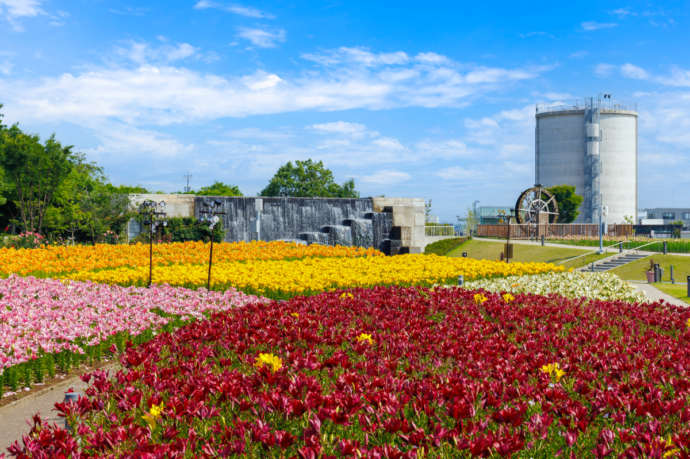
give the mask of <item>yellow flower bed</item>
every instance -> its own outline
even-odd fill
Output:
[[[121,245],[98,244],[94,246],[50,246],[34,249],[0,248],[0,269],[2,274],[11,274],[26,275],[30,274],[51,275],[108,268],[129,267],[149,267],[149,246],[145,244]],[[310,257],[346,257],[379,256],[383,254],[371,248],[313,245],[307,246],[278,241],[269,242],[259,241],[250,242],[222,243],[214,244],[214,262],[286,259]],[[201,242],[155,244],[153,248],[155,265],[165,265],[180,264],[190,265],[197,264],[202,265],[208,263],[209,244]]]
[[[539,273],[565,270],[561,266],[545,263],[507,263],[494,261],[412,254],[393,257],[307,258],[296,260],[249,260],[245,262],[226,262],[214,263],[212,277],[212,287],[220,288],[230,286],[248,292],[271,297],[281,297],[321,292],[325,290],[380,285],[432,285],[438,283],[456,283],[458,275],[463,275],[466,280],[489,277]],[[196,288],[206,285],[208,266],[200,264],[180,264],[167,266],[153,266],[153,283]],[[124,267],[108,270],[95,271],[85,270],[63,276],[72,279],[124,285],[144,285],[148,279],[148,266]]]

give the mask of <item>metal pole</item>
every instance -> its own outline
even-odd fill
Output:
[[[667,241],[663,241],[663,254],[666,255],[667,255]]]
[[[148,287],[151,287],[152,281],[152,258],[153,236],[153,215],[151,215],[150,232],[150,245],[149,256],[150,260],[149,269],[149,274]]]
[[[688,275],[686,281],[687,279],[687,287],[686,296],[690,297],[690,275]]]
[[[603,219],[602,210],[602,206],[600,201],[599,210],[599,254],[603,254],[603,226],[602,217]]]
[[[670,280],[672,284],[675,284],[674,273],[674,269],[673,265],[670,265]]]
[[[507,240],[506,247],[506,263],[509,263],[509,248],[510,244],[511,228],[510,221],[509,219],[508,224]]]
[[[207,286],[207,290],[210,290],[211,272],[212,267],[213,249],[213,233],[211,230],[211,240],[210,245],[209,264],[208,275]]]
[[[623,251],[623,244],[621,240],[619,243],[619,253],[622,253]]]

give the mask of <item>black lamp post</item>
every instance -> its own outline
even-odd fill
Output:
[[[149,226],[150,231],[149,236],[150,241],[149,254],[150,261],[149,266],[149,274],[148,287],[150,287],[152,283],[152,251],[154,234],[159,225],[167,226],[165,207],[166,205],[165,201],[156,202],[151,200],[146,200],[139,205],[139,212],[142,216],[144,220],[143,223]]]
[[[207,284],[207,291],[210,291],[211,274],[213,254],[213,230],[215,226],[220,220],[219,215],[225,215],[225,212],[219,211],[223,203],[219,200],[215,200],[210,203],[206,202],[202,204],[202,208],[199,212],[202,221],[209,222],[210,238],[210,245],[209,262]]]

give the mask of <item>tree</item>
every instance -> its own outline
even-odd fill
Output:
[[[342,185],[335,183],[332,172],[323,165],[322,161],[314,162],[310,159],[304,161],[295,160],[295,165],[289,162],[280,167],[267,186],[261,191],[260,196],[282,196],[305,197],[325,197],[358,198],[359,194],[355,189],[354,179],[350,179]]]
[[[428,223],[430,219],[432,210],[432,199],[430,199],[424,203],[425,209],[425,222]]]
[[[472,236],[473,232],[476,233],[476,229],[478,222],[477,218],[474,211],[468,207],[465,219],[465,224],[468,235]]]
[[[198,192],[190,191],[190,193],[202,196],[244,196],[236,185],[230,185],[219,181],[215,181],[212,185],[203,187],[202,186]]]
[[[147,189],[139,185],[133,186],[127,185],[123,185],[115,186],[109,183],[106,186],[108,190],[113,193],[126,194],[148,194],[151,192]]]
[[[571,223],[576,219],[579,214],[579,208],[583,201],[583,197],[575,194],[575,187],[573,186],[564,184],[547,188],[547,190],[554,195],[558,204],[559,214],[558,223]]]
[[[3,129],[0,133],[0,166],[3,170],[7,181],[12,188],[12,198],[18,210],[21,223],[25,231],[42,232],[44,220],[47,209],[51,206],[56,192],[61,183],[69,174],[72,168],[73,153],[70,146],[64,147],[52,136],[42,145],[38,136],[24,133],[15,125],[8,129]]]

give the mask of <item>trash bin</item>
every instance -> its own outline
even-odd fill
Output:
[[[655,271],[650,270],[646,271],[646,275],[648,283],[654,283],[655,279],[654,272]]]

